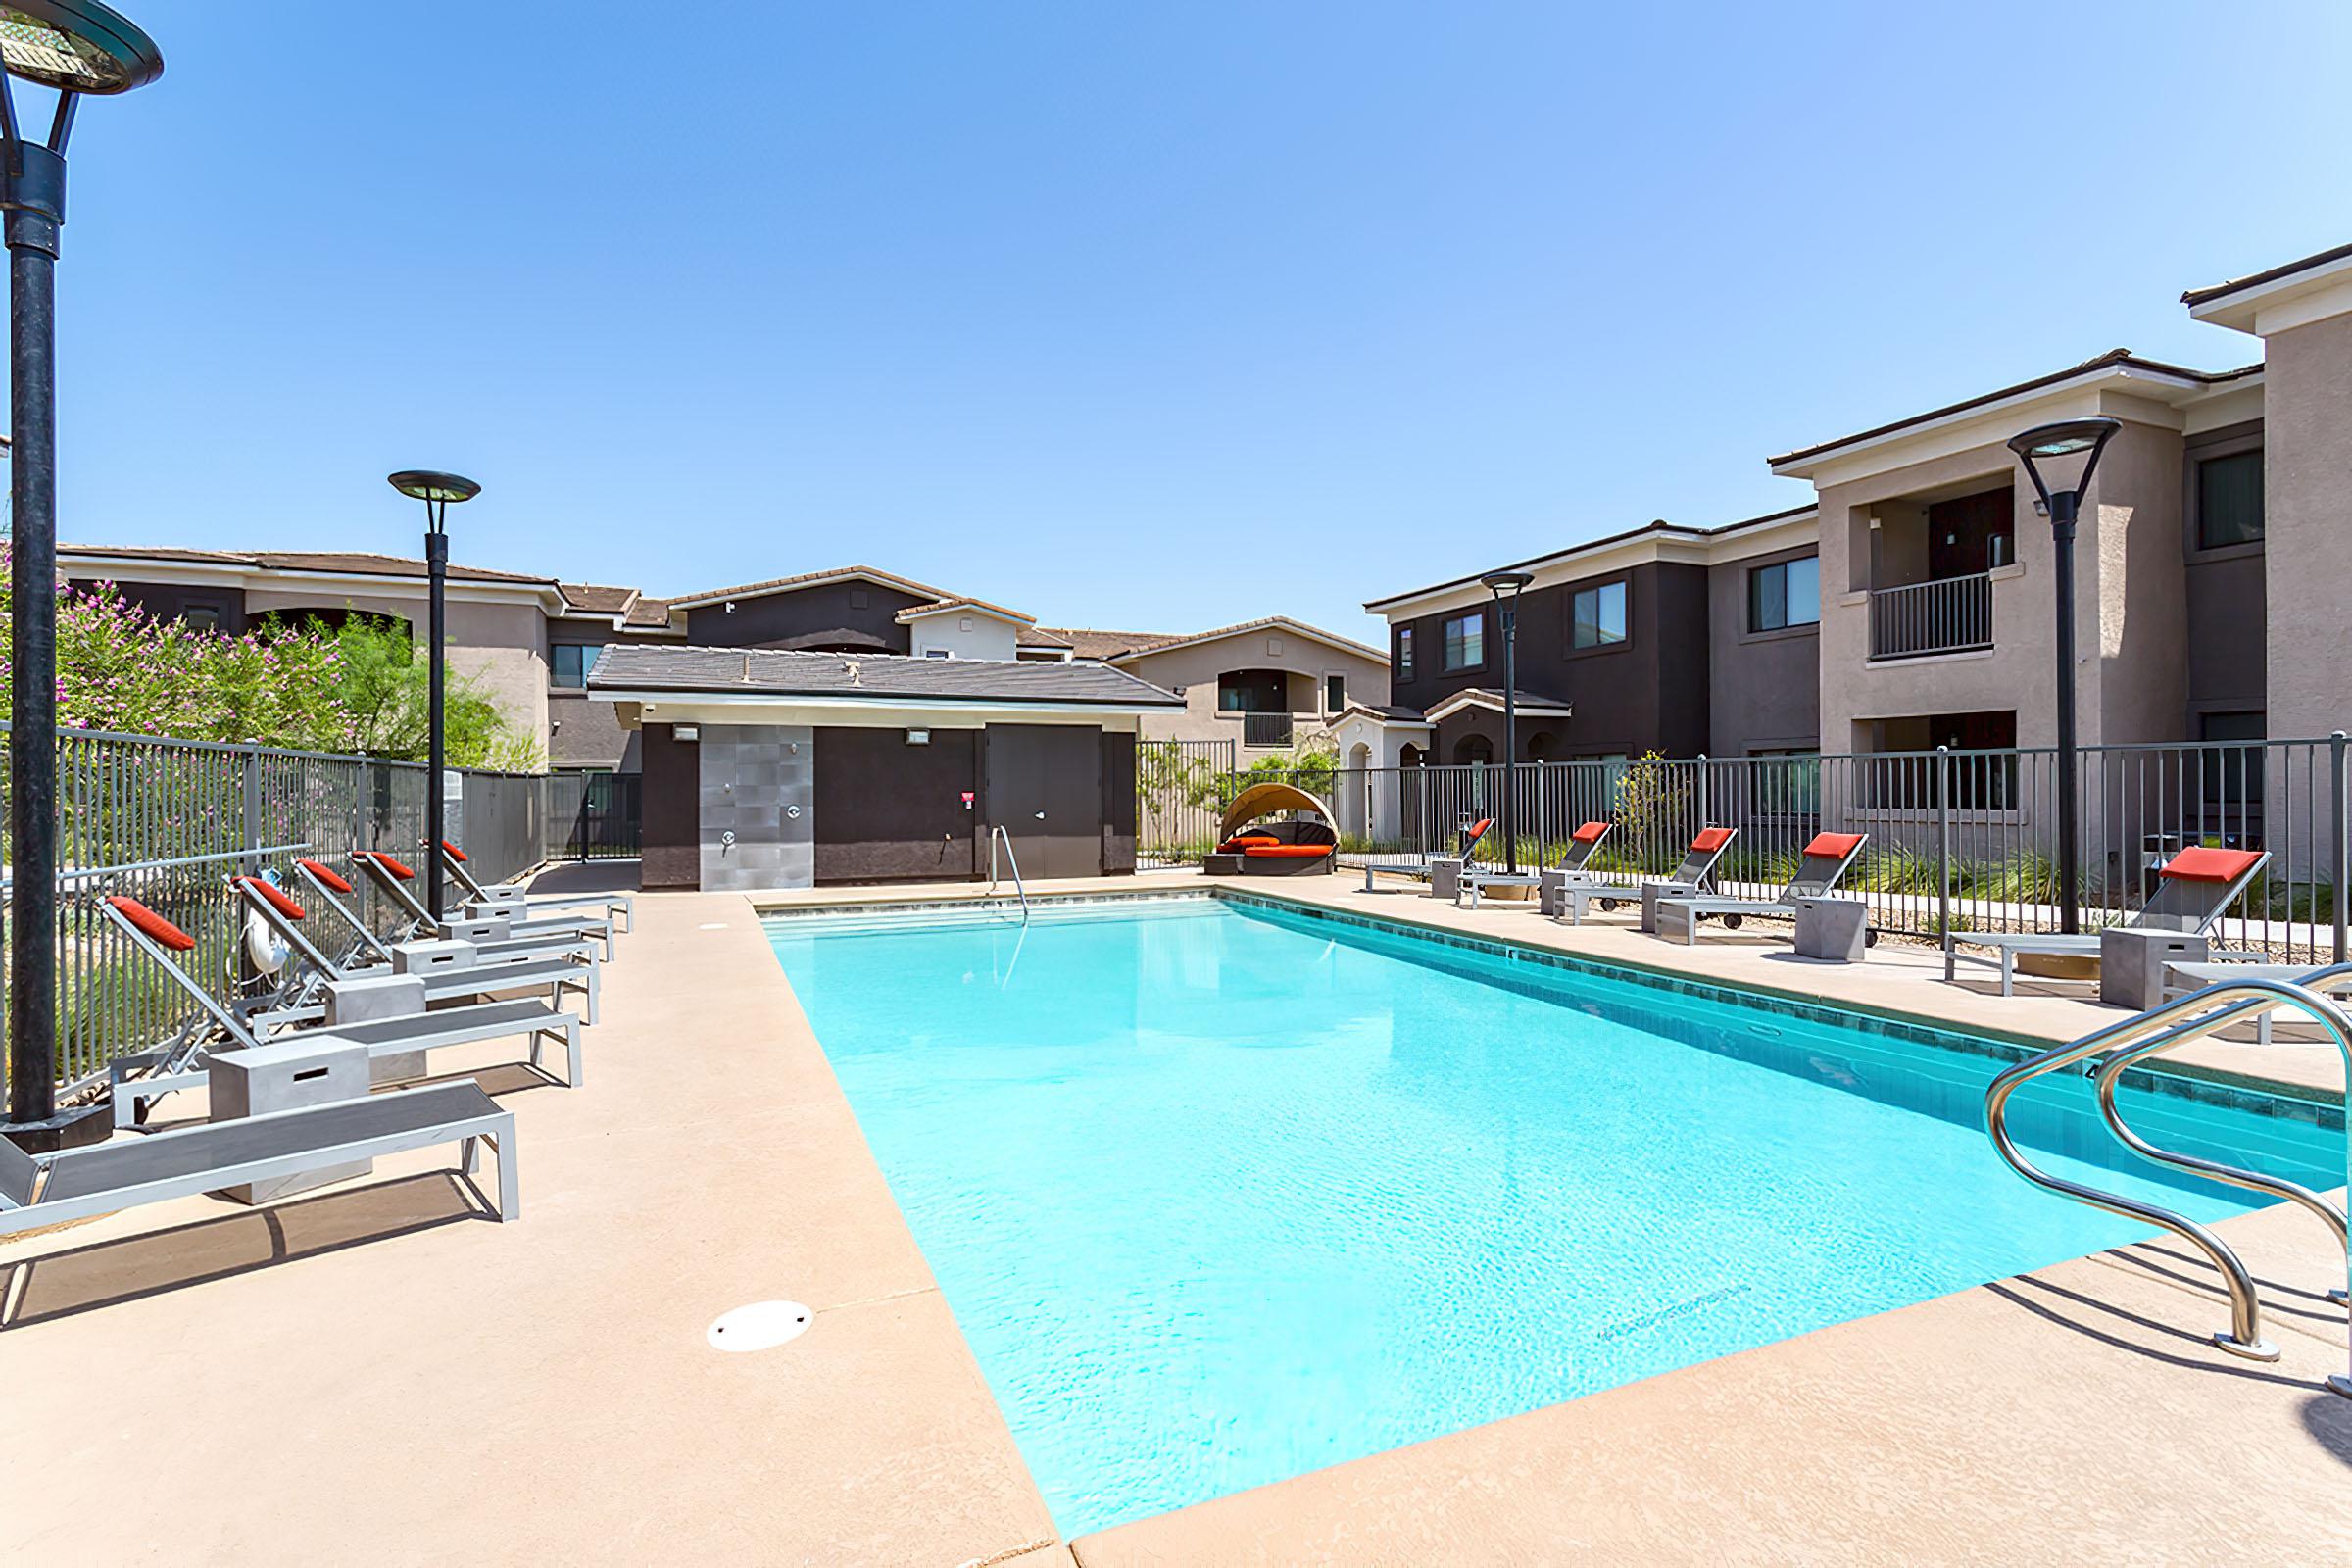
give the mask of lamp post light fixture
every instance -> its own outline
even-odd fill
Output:
[[[1507,873],[1517,874],[1516,854],[1517,832],[1515,793],[1516,732],[1516,690],[1515,667],[1516,606],[1519,595],[1533,580],[1532,573],[1516,570],[1499,570],[1483,575],[1479,581],[1493,593],[1503,647],[1505,733],[1502,810]]]
[[[445,601],[448,555],[446,510],[449,504],[466,502],[480,493],[479,483],[456,474],[430,470],[403,470],[388,475],[388,481],[399,493],[424,502],[427,514],[425,544],[428,574],[428,764],[425,859],[428,912],[437,923],[443,914],[445,872],[444,784]]]
[[[58,983],[57,937],[56,603],[54,274],[64,218],[66,145],[81,96],[120,94],[154,80],[164,70],[160,50],[139,28],[95,0],[0,0],[0,197],[10,279],[11,495],[14,572],[9,825],[11,857],[9,1097],[3,1132],[25,1150],[46,1151],[101,1140],[111,1124],[104,1105],[59,1114],[56,1104]],[[56,90],[56,105],[46,140],[31,142],[21,135],[9,77]]]
[[[2088,487],[2103,448],[2123,425],[2114,416],[2096,416],[2036,426],[2016,435],[2007,444],[2019,456],[2052,524],[2055,551],[2053,580],[2055,614],[2059,861],[2060,865],[2061,931],[2071,935],[2080,931],[2079,798],[2077,717],[2075,546],[2080,500]],[[2040,465],[2082,457],[2082,463],[2071,484],[2055,490]]]

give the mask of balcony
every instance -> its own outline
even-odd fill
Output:
[[[1243,715],[1243,746],[1253,748],[1287,748],[1293,744],[1295,730],[1294,716],[1287,712],[1248,712]]]
[[[1988,570],[1870,591],[1870,658],[1874,661],[1906,660],[1992,648],[1992,575]]]

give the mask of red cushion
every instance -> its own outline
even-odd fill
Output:
[[[355,853],[361,858],[372,860],[399,880],[411,880],[416,876],[414,870],[396,858],[382,852],[367,851]]]
[[[1597,842],[1609,829],[1608,822],[1592,821],[1582,824],[1571,836],[1573,840],[1588,843]]]
[[[1274,835],[1262,834],[1243,834],[1226,841],[1218,847],[1218,853],[1237,853],[1252,845],[1266,845],[1277,844],[1282,841]]]
[[[1843,834],[1824,832],[1816,835],[1805,847],[1802,853],[1806,856],[1817,856],[1838,859],[1844,858],[1862,844],[1867,834]]]
[[[466,862],[468,858],[451,841],[444,839],[442,843],[442,848],[445,854],[459,862]]]
[[[1325,845],[1306,845],[1274,843],[1250,846],[1244,853],[1250,858],[1313,858],[1329,856],[1333,847]]]
[[[298,864],[333,892],[350,895],[354,890],[351,883],[329,867],[314,858],[298,858]]]
[[[172,922],[137,901],[123,896],[111,896],[105,901],[137,930],[162,946],[173,952],[191,951],[196,945],[195,939]]]
[[[1710,853],[1719,850],[1732,839],[1736,830],[1720,827],[1710,827],[1701,831],[1693,840],[1690,847],[1693,852]]]
[[[1469,830],[1468,836],[1473,841],[1482,836],[1493,824],[1494,818],[1486,818],[1473,823]]]
[[[243,876],[235,880],[262,899],[283,917],[298,921],[307,917],[302,906],[279,888],[264,879],[256,876]]]
[[[2234,882],[2247,873],[2262,858],[2262,852],[2238,851],[2199,846],[2181,849],[2160,868],[2164,877],[2227,884]]]

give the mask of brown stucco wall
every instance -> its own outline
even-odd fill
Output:
[[[220,612],[218,624],[220,631],[235,636],[247,630],[244,590],[236,587],[218,587],[119,580],[114,585],[123,599],[159,620],[180,619],[191,605],[216,606]],[[74,588],[86,590],[93,587],[99,579],[76,573],[70,558],[61,563]]]
[[[835,582],[735,601],[735,612],[728,613],[723,603],[694,608],[687,612],[687,640],[690,645],[793,649],[836,645],[870,648],[879,652],[908,653],[912,645],[908,628],[894,619],[898,612],[930,600],[878,584]],[[859,595],[865,600],[862,606],[852,603]]]
[[[985,819],[977,730],[932,729],[928,746],[909,746],[904,728],[821,727],[814,731],[814,879],[818,885],[969,879],[980,872],[980,825]],[[975,795],[972,808],[964,808],[961,797],[967,791]]]
[[[1809,545],[1715,565],[1708,570],[1709,658],[1711,669],[1709,756],[1743,757],[1753,749],[1816,749],[1820,743],[1820,641],[1818,624],[1751,634],[1748,629],[1748,573],[1754,567],[1815,556],[1817,547]]]
[[[648,722],[642,733],[642,844],[641,884],[646,888],[699,888],[701,877],[699,743],[681,743],[673,739],[670,724]]]
[[[2347,537],[2352,531],[2352,314],[2275,333],[2266,339],[2265,478],[2268,625],[2267,697],[2270,735],[2284,738],[2319,736],[2352,725],[2352,681],[2347,681],[2343,643],[2352,619],[2352,569],[2347,569]]]

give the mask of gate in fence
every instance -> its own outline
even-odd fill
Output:
[[[642,852],[642,774],[601,772],[550,775],[545,782],[547,797],[545,858],[571,861],[637,858]]]

